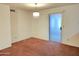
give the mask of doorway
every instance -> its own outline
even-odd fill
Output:
[[[49,17],[49,40],[57,42],[61,42],[62,30],[62,13],[53,13],[55,14],[50,14]]]

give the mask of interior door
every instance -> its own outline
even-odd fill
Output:
[[[53,41],[60,42],[61,42],[61,38],[62,26],[61,27],[62,23],[62,14],[60,13],[53,13],[55,14],[50,14],[49,17],[49,24],[50,22],[49,27],[49,39]]]

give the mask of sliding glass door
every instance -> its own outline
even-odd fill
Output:
[[[49,39],[52,41],[61,42],[61,37],[62,25],[61,27],[62,23],[62,14],[60,13],[53,13],[55,14],[50,14],[49,17]]]

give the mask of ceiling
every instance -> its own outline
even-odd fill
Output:
[[[34,11],[36,7],[37,10],[42,10],[52,8],[63,6],[74,4],[75,3],[37,3],[37,5],[34,4],[36,3],[5,3],[5,4],[10,6],[10,8],[18,8],[26,10]]]

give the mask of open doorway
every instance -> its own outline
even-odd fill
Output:
[[[62,29],[62,13],[52,13],[54,14],[50,14],[49,17],[49,40],[59,42],[61,42]]]

